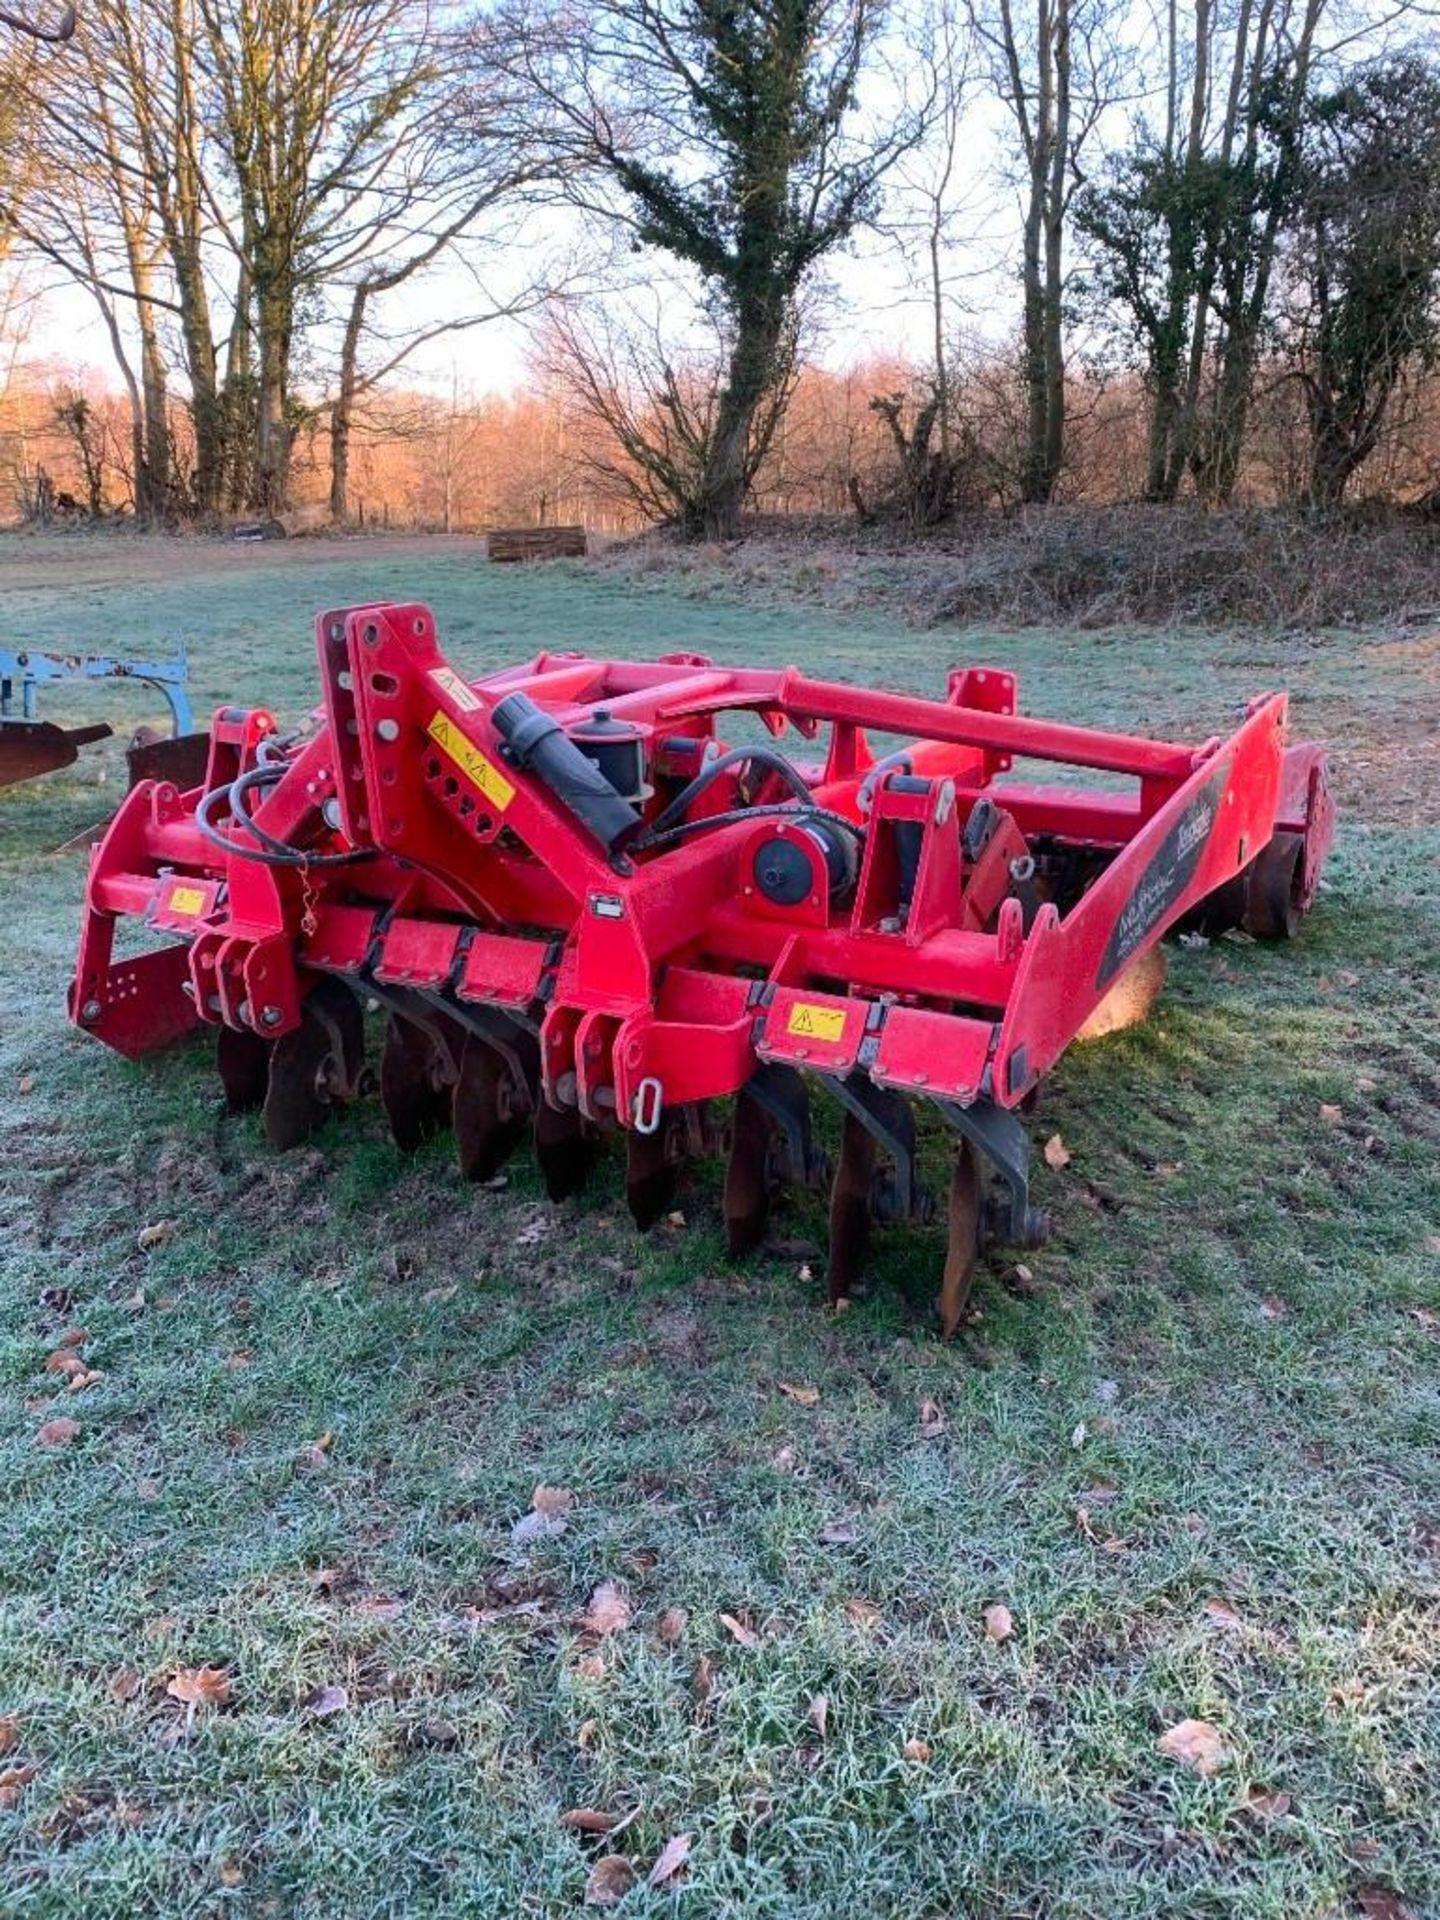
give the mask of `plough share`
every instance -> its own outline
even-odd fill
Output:
[[[952,671],[943,700],[866,690],[785,670],[730,669],[689,651],[638,664],[552,652],[470,683],[449,665],[425,606],[376,605],[326,613],[316,623],[324,707],[291,739],[266,710],[218,710],[203,785],[187,793],[151,780],[130,792],[93,855],[71,1013],[77,1025],[132,1058],[209,1025],[229,1106],[259,1106],[272,1144],[294,1146],[366,1087],[363,1003],[376,1000],[388,1015],[377,1085],[397,1145],[410,1150],[448,1122],[465,1176],[490,1179],[531,1131],[544,1186],[556,1200],[579,1189],[605,1134],[625,1137],[628,1204],[642,1229],[666,1213],[684,1160],[722,1144],[714,1102],[733,1095],[723,1207],[732,1255],[760,1241],[777,1188],[830,1184],[829,1299],[851,1294],[872,1222],[928,1218],[935,1202],[920,1176],[914,1103],[929,1102],[955,1135],[940,1320],[947,1333],[962,1319],[978,1253],[989,1243],[1037,1244],[1047,1223],[1032,1201],[1024,1111],[1065,1046],[1123,998],[1142,1008],[1159,988],[1159,938],[1183,919],[1289,938],[1313,900],[1335,822],[1320,748],[1287,744],[1285,695],[1258,698],[1231,735],[1188,746],[1019,716],[1013,676],[989,667]],[[812,1135],[807,1087],[818,1081],[838,1098],[844,1117],[834,1169]],[[1043,783],[1011,772],[1019,759],[1118,776],[1108,785]],[[132,959],[115,957],[116,924],[130,915],[169,939]],[[746,738],[731,746],[716,729],[734,716]]]

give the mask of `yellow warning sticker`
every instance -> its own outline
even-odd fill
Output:
[[[447,667],[438,667],[430,670],[430,678],[465,712],[475,712],[481,709],[482,703],[459,675]]]
[[[500,771],[460,730],[443,712],[437,711],[428,725],[427,733],[497,810],[502,812],[508,808],[515,795],[515,787]]]
[[[797,1001],[790,1009],[786,1029],[789,1034],[835,1043],[843,1038],[846,1016],[845,1011]]]
[[[199,916],[206,910],[207,896],[204,890],[197,887],[180,884],[172,887],[166,901],[166,910],[181,916],[192,917]]]

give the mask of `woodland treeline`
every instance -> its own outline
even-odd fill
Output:
[[[22,510],[113,511],[169,522],[291,512],[446,526],[578,517],[611,527],[663,520],[701,538],[733,536],[746,510],[837,513],[921,529],[981,507],[1062,500],[1274,500],[1327,510],[1364,495],[1432,505],[1440,487],[1440,70],[1427,11],[1350,0],[586,0],[502,0],[473,14],[404,0],[86,0],[75,37],[57,49],[15,38],[5,49],[3,195],[10,371],[0,403],[0,448]],[[65,378],[59,344],[25,334],[35,290],[63,281],[98,313],[115,360],[115,387]],[[867,270],[909,309],[910,355],[831,369]],[[529,327],[531,378],[509,399],[480,399],[488,330],[506,318]],[[416,391],[410,368],[442,344],[476,376],[444,399]]]

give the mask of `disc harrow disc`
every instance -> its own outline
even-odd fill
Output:
[[[1297,936],[1303,915],[1301,901],[1304,842],[1300,834],[1279,832],[1275,834],[1253,863],[1249,878],[1248,903],[1243,922],[1245,930],[1258,939],[1288,940]]]
[[[563,1200],[580,1189],[588,1176],[596,1156],[598,1142],[577,1109],[555,1107],[543,1099],[537,1105],[535,1116],[535,1148],[537,1161],[548,1197],[553,1201]]]
[[[829,1214],[829,1253],[827,1273],[827,1295],[831,1306],[850,1296],[870,1242],[871,1192],[877,1165],[877,1148],[875,1138],[858,1116],[848,1110],[844,1116],[840,1153],[832,1183]]]
[[[626,1200],[638,1230],[646,1231],[670,1210],[693,1130],[693,1117],[684,1105],[663,1109],[657,1130],[649,1134],[631,1131],[626,1134],[627,1150]]]
[[[940,1329],[944,1338],[952,1337],[962,1320],[972,1290],[979,1249],[983,1201],[983,1186],[976,1150],[968,1140],[961,1140],[956,1147],[949,1192],[947,1249],[939,1302]]]
[[[284,1151],[302,1143],[323,1125],[333,1105],[356,1096],[364,1073],[363,1015],[351,991],[336,979],[322,976],[303,1006],[301,1024],[277,1041],[271,1051],[263,1114],[266,1136],[274,1147]]]
[[[448,1116],[451,1086],[455,1075],[455,1046],[437,1020],[434,1026],[417,1022],[396,1011],[388,1017],[379,1075],[379,1092],[396,1146],[403,1152],[414,1152],[442,1126]]]
[[[771,1200],[770,1161],[774,1121],[754,1097],[741,1090],[735,1104],[723,1202],[728,1254],[735,1258],[757,1245],[763,1237],[768,1223]]]
[[[226,1110],[233,1114],[252,1110],[264,1103],[269,1078],[270,1048],[267,1042],[250,1030],[220,1026],[216,1041],[216,1064],[224,1092]]]
[[[485,1181],[498,1173],[522,1141],[534,1103],[531,1087],[499,1050],[473,1032],[466,1037],[452,1103],[452,1117],[460,1172],[468,1180]]]

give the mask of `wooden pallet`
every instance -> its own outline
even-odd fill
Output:
[[[586,528],[577,524],[491,530],[487,535],[489,559],[493,562],[537,561],[568,557],[584,557],[587,551]]]

